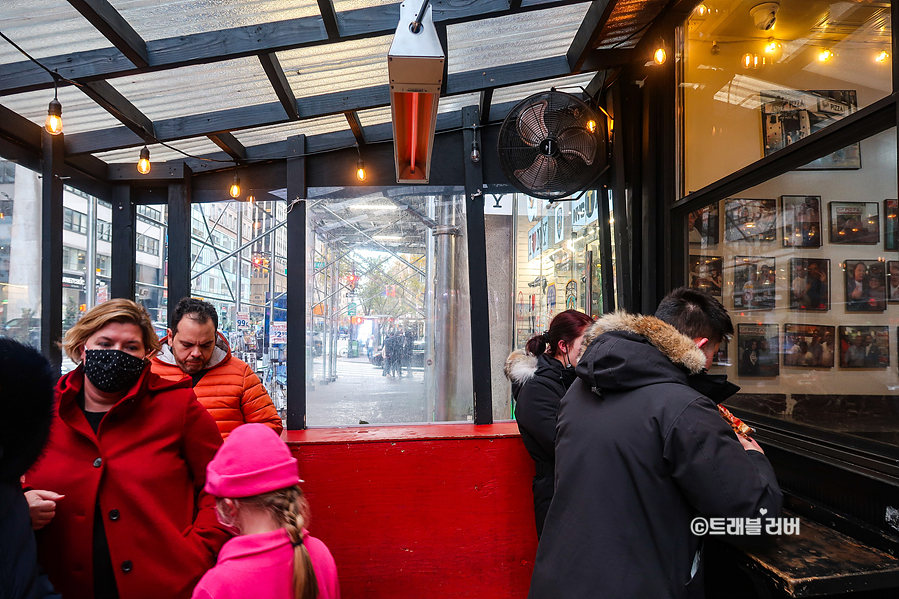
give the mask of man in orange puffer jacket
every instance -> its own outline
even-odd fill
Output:
[[[206,302],[191,298],[183,298],[176,306],[167,335],[162,341],[162,348],[152,360],[151,370],[163,378],[174,380],[190,377],[198,400],[210,413],[216,421],[223,438],[240,425],[250,422],[266,424],[279,434],[282,430],[282,422],[261,381],[246,363],[232,356],[227,341],[217,330],[218,316],[214,306]]]

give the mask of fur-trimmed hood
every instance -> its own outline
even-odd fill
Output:
[[[521,349],[513,351],[507,358],[504,367],[504,373],[507,379],[511,381],[513,385],[521,386],[533,377],[537,369],[538,361],[536,357],[527,353]]]
[[[634,315],[619,311],[605,316],[589,328],[585,335],[582,353],[576,368],[577,376],[597,391],[625,391],[662,383],[675,383],[687,385],[719,403],[740,389],[722,376],[709,376],[705,372],[706,355],[695,345],[694,341],[671,326],[652,316]]]
[[[7,338],[0,338],[0,430],[0,481],[15,481],[31,467],[42,453],[47,441],[55,410],[54,377],[47,359],[35,349]]]

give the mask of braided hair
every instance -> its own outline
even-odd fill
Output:
[[[304,529],[309,520],[309,506],[298,484],[293,486],[248,498],[244,498],[239,501],[252,504],[262,509],[269,511],[287,532],[294,547],[294,599],[316,599],[318,592],[318,587],[309,552],[304,543]]]

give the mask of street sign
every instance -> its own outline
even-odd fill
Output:
[[[270,345],[284,344],[286,343],[287,337],[286,321],[273,321],[270,326]]]
[[[348,315],[351,316],[355,316],[356,314],[356,310],[357,306],[355,303],[351,303],[349,304],[348,305]]]
[[[240,330],[246,330],[250,328],[249,317],[249,313],[237,313],[236,319],[237,329]]]

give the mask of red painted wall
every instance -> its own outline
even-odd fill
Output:
[[[299,463],[302,485],[311,506],[310,534],[323,540],[336,559],[343,598],[413,599],[466,598],[502,599],[526,597],[537,546],[531,488],[534,466],[522,443],[514,422],[492,425],[438,425],[290,431],[283,434]]]

